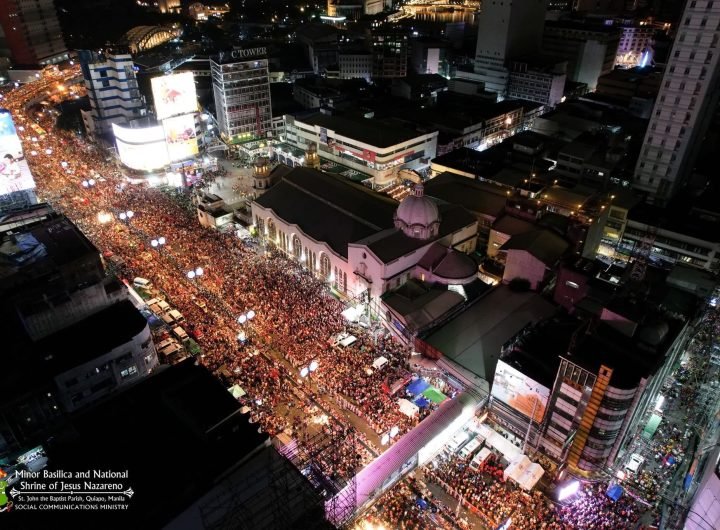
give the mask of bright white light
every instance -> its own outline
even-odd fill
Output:
[[[125,220],[127,217],[125,212],[121,212],[119,215],[119,217],[121,220]]]
[[[187,276],[190,280],[191,279],[195,278],[195,271],[190,271],[188,273],[187,271]]]
[[[82,186],[86,188],[89,187],[89,182],[87,180],[83,180],[82,182]]]
[[[390,439],[389,435],[387,433],[383,435],[381,439],[381,444],[384,446],[388,444]]]
[[[98,216],[98,221],[102,224],[108,223],[112,220],[112,216],[110,213],[104,212],[99,212],[97,218]]]
[[[258,405],[262,405],[262,399],[258,399],[254,402]]]
[[[33,137],[32,136],[31,141],[36,142],[38,141],[38,138],[37,137]]]
[[[67,168],[68,164],[66,161],[62,161],[61,163],[61,167],[66,168]]]
[[[255,316],[256,314],[254,310],[249,310],[247,313],[247,318],[248,320],[252,320]]]
[[[557,499],[561,501],[568,498],[578,492],[580,485],[579,481],[575,480],[569,484],[564,487],[560,489],[559,494]]]
[[[307,367],[303,367],[300,371],[300,374],[302,378],[307,377],[309,373],[309,369]]]
[[[153,247],[157,247],[158,245],[159,244],[157,240],[153,239],[151,242],[151,246]]]
[[[247,319],[246,315],[242,314],[244,315],[240,315],[237,319],[238,323],[243,324],[245,323]]]
[[[38,154],[37,151],[32,150],[30,154],[33,156],[36,156]]]
[[[159,239],[158,237],[158,243],[161,245],[165,245],[166,243],[166,239],[164,237],[160,237]]]
[[[316,360],[312,360],[309,366],[310,373],[311,372],[313,372],[317,370],[318,366],[319,366],[317,361]]]
[[[390,430],[390,437],[393,438],[398,434],[399,430],[400,429],[396,426],[393,426]]]
[[[89,179],[88,182],[89,186],[94,186],[96,183],[97,182],[93,179]]]
[[[195,269],[195,272],[196,276],[202,276],[204,272],[204,270],[200,267],[199,267]]]
[[[19,126],[18,129],[19,131],[23,132],[25,130],[24,126]],[[17,83],[16,84],[17,86]]]
[[[46,148],[45,153],[48,155],[52,154],[52,149],[47,149]]]
[[[240,342],[245,342],[247,338],[246,333],[242,331],[240,332],[239,332],[237,337]]]
[[[132,211],[127,211],[127,213],[126,214],[128,219],[130,219],[134,216],[134,212]]]

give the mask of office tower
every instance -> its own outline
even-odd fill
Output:
[[[507,90],[509,61],[538,53],[541,45],[547,0],[528,0],[520,2],[501,1],[483,3],[478,19],[478,35],[474,73],[479,75],[478,80],[485,83],[485,89],[504,96]]]
[[[373,73],[373,78],[401,78],[407,76],[408,50],[408,35],[404,30],[391,28],[381,28],[373,31],[372,35]]]
[[[86,130],[92,137],[111,133],[111,123],[124,124],[145,114],[145,106],[138,88],[131,54],[110,52],[104,55],[87,50],[80,50],[78,54],[87,91],[91,106],[91,111],[81,111]]]
[[[254,137],[260,138],[271,134],[272,128],[271,102],[268,65],[265,47],[225,52],[211,59],[211,68],[214,96],[218,127],[224,140],[231,142]]]
[[[681,19],[677,33],[635,170],[634,188],[647,196],[648,202],[663,205],[670,199],[689,177],[703,137],[709,125],[720,92],[718,62],[720,53],[717,49],[719,37],[720,3],[704,0],[688,1]]]
[[[11,60],[16,65],[44,65],[56,63],[68,59],[68,50],[63,39],[57,14],[53,0],[38,0],[31,2],[20,0],[0,0],[0,21]]]

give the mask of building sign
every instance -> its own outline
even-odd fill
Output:
[[[148,171],[166,166],[169,162],[164,129],[161,125],[135,129],[114,124],[112,125],[119,157],[122,163],[129,168]]]
[[[549,389],[538,383],[501,360],[498,362],[491,393],[494,399],[498,399],[529,418],[533,418],[535,422],[541,422],[544,416],[550,393]]]
[[[22,150],[21,143],[16,131],[10,112],[4,109],[0,109],[0,196],[16,192],[35,189],[35,183]]]
[[[196,89],[194,79],[192,72],[185,72],[183,73],[156,77],[151,80],[152,91],[155,105],[157,120],[163,120],[169,117],[184,114],[189,114],[197,111],[197,100]]]
[[[230,52],[219,52],[219,63],[223,62],[225,58],[238,59],[248,59],[258,57],[263,57],[267,55],[267,51],[266,47],[255,47],[257,48],[240,49],[234,50]]]
[[[193,157],[198,154],[198,146],[196,134],[194,114],[187,114],[166,119],[163,122],[168,155],[171,162],[185,160]]]
[[[319,130],[319,138],[321,143],[324,144],[328,144],[328,138],[327,129],[322,127]]]

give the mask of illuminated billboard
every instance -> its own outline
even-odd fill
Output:
[[[0,196],[22,191],[35,189],[35,183],[23,153],[21,143],[16,131],[10,112],[0,108]]]
[[[159,125],[141,128],[130,128],[113,124],[113,130],[120,160],[126,166],[133,169],[148,171],[164,167],[170,163],[165,142],[165,135],[163,127]]]
[[[550,390],[520,372],[503,361],[499,361],[497,367],[494,378],[491,393],[494,399],[498,399],[529,418],[532,416],[535,421],[539,423],[543,419],[549,398]]]
[[[185,160],[193,157],[198,154],[198,146],[196,134],[194,116],[190,114],[165,119],[163,122],[168,155],[171,162]]]
[[[161,120],[173,116],[192,113],[197,111],[197,100],[195,83],[192,72],[186,72],[184,73],[156,77],[151,80],[152,90],[154,100],[157,120]]]

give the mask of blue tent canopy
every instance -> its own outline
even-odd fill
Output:
[[[608,488],[608,489],[606,493],[607,496],[614,501],[617,501],[622,496],[623,492],[623,488],[619,485],[613,485]]]
[[[414,395],[420,394],[430,386],[429,383],[422,378],[418,378],[417,380],[411,382],[407,387],[407,391]]]
[[[421,395],[414,400],[414,403],[420,408],[425,408],[429,405],[429,401],[426,397]]]
[[[416,505],[421,509],[425,509],[428,507],[428,503],[423,499],[419,497],[418,497],[416,501]]]

